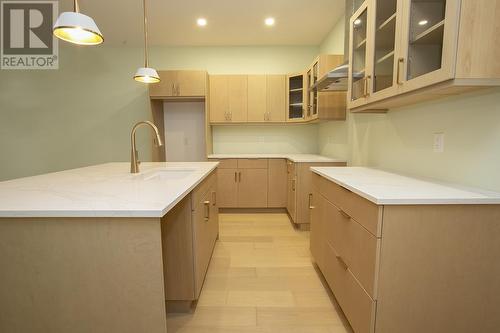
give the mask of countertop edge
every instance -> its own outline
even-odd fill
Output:
[[[316,167],[310,167],[311,171],[330,181],[335,183],[364,198],[377,205],[500,205],[500,198],[485,198],[463,199],[378,199],[362,191],[328,175],[321,171],[316,169]]]
[[[183,199],[190,193],[218,167],[219,163],[214,161],[214,165],[209,169],[194,183],[183,192],[177,198],[164,208],[161,210],[81,210],[32,210],[28,211],[24,210],[0,210],[0,219],[43,218],[156,218],[160,219],[164,216]]]

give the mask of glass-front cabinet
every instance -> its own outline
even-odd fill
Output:
[[[369,42],[368,36],[369,16],[369,9],[366,1],[356,12],[350,20],[350,46],[349,63],[351,64],[349,70],[349,85],[348,98],[351,103],[356,102],[364,103],[367,98],[368,98],[370,81],[368,56]]]
[[[456,52],[459,10],[459,0],[366,0],[350,19],[349,81],[348,102],[351,109],[373,102],[454,78],[454,66],[456,58]]]
[[[307,114],[307,119],[314,119],[318,117],[318,92],[316,89],[312,89],[317,82],[319,77],[319,60],[316,60],[309,69],[308,73],[309,91],[309,95],[308,102],[309,102]]]
[[[307,79],[303,73],[296,73],[288,76],[287,88],[288,92],[288,106],[287,121],[303,121],[305,118],[305,113],[307,97],[307,84],[306,86]]]
[[[456,48],[458,29],[459,9],[460,11],[459,0],[404,0],[405,5],[402,11],[402,27],[401,50],[399,57],[400,75],[397,79],[402,86],[403,93],[409,91],[453,78],[456,55]]]
[[[375,5],[374,12],[375,20],[374,38],[373,67],[373,84],[372,91],[374,95],[387,93],[393,89],[397,89],[397,84],[394,73],[397,71],[396,56],[396,41],[397,21],[398,0],[386,0],[382,1],[378,0]]]

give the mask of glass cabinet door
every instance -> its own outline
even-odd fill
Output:
[[[318,93],[316,89],[311,89],[309,98],[311,107],[309,117],[315,118],[318,114]],[[311,80],[311,84],[310,89],[318,81],[319,73],[319,66],[318,62],[315,62],[312,67],[311,74],[312,75]]]
[[[374,48],[373,71],[373,92],[376,93],[385,89],[395,86],[394,78],[395,66],[396,37],[398,0],[377,0],[375,11],[375,31]]]
[[[366,55],[367,47],[368,10],[366,6],[359,8],[363,11],[357,16],[351,18],[351,50],[350,54],[351,60],[350,76],[351,88],[351,100],[354,101],[367,96],[368,94],[368,88],[367,67],[366,69],[367,59]]]
[[[305,100],[304,88],[307,87],[304,83],[306,79],[304,75],[301,74],[297,75],[288,76],[288,120],[292,121],[295,120],[300,120],[304,118]]]
[[[399,83],[401,80],[405,90],[411,90],[453,78],[454,74],[454,66],[456,55],[457,31],[456,27],[459,15],[460,1],[454,0],[405,0],[405,6],[403,19],[402,54],[400,60],[401,78],[397,77]]]

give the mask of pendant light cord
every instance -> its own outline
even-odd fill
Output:
[[[146,7],[146,0],[143,0],[144,21],[144,49],[145,63],[145,67],[147,68],[149,67],[148,60],[148,37],[147,26]]]
[[[78,0],[74,0],[74,12],[78,13],[80,12],[79,3],[78,5]]]

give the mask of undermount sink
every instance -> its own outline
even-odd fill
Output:
[[[188,177],[194,173],[195,169],[160,169],[158,170],[150,171],[150,172],[143,174],[144,180],[148,181],[149,180],[179,180]]]

